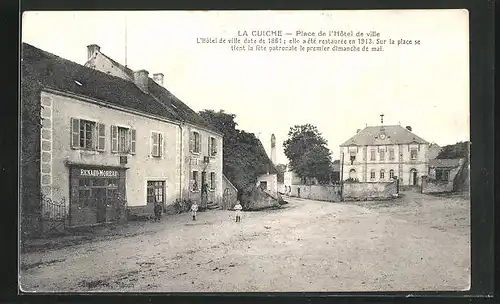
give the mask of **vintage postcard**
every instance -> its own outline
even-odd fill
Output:
[[[467,291],[471,282],[469,166],[469,15],[467,10],[355,10],[349,11],[32,11],[22,14],[21,77],[22,144],[21,169],[19,285],[23,292],[319,292]]]

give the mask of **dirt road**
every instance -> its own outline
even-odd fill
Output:
[[[289,203],[284,209],[259,212],[244,212],[241,224],[233,222],[231,211],[208,211],[199,214],[199,220],[194,222],[185,214],[165,218],[162,223],[150,223],[142,233],[131,237],[120,237],[48,251],[23,254],[21,260],[24,269],[21,273],[21,286],[24,291],[136,291],[187,292],[356,291],[384,291],[461,290],[468,289],[470,279],[469,201],[459,197],[436,197],[408,192],[401,199],[389,202],[331,203],[288,198]]]

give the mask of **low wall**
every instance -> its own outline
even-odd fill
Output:
[[[454,189],[453,180],[449,181],[439,181],[431,179],[425,178],[422,181],[421,192],[424,193],[439,193],[452,192]]]
[[[327,201],[336,202],[341,201],[339,191],[340,193],[340,186],[336,185],[290,185],[291,191],[285,191],[285,195],[307,199],[323,201]]]
[[[343,192],[344,200],[360,200],[383,199],[389,199],[394,197],[397,193],[397,182],[360,182],[358,183],[345,183]]]

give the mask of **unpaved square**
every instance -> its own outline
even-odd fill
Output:
[[[331,203],[289,198],[289,204],[282,209],[257,212],[244,212],[242,222],[235,223],[232,211],[209,211],[200,213],[198,221],[193,222],[188,214],[165,217],[161,223],[147,223],[118,231],[112,236],[77,245],[56,249],[22,254],[21,284],[23,291],[61,292],[116,291],[201,292],[243,292],[384,291],[464,290],[469,288],[470,276],[470,233],[469,200],[459,196],[438,197],[405,191],[403,198],[386,202]]]

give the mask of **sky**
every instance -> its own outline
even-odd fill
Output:
[[[384,114],[384,124],[410,126],[416,135],[442,146],[469,139],[469,53],[468,12],[464,10],[416,10],[412,11],[215,11],[70,12],[27,12],[22,15],[22,41],[59,56],[83,65],[87,59],[87,44],[98,44],[101,48],[101,52],[134,70],[147,69],[150,74],[163,72],[165,87],[195,111],[210,109],[235,114],[239,129],[257,134],[269,154],[271,134],[275,133],[277,144],[277,163],[288,163],[282,147],[291,126],[309,123],[315,125],[327,141],[334,160],[339,158],[339,146],[365,126],[380,125],[380,114]],[[383,52],[265,52],[231,51],[229,44],[197,43],[197,38],[216,37],[233,38],[246,31],[251,35],[252,30],[281,30],[285,32],[312,32],[336,30],[363,32],[377,31],[382,39],[420,40],[420,45],[384,45]]]

